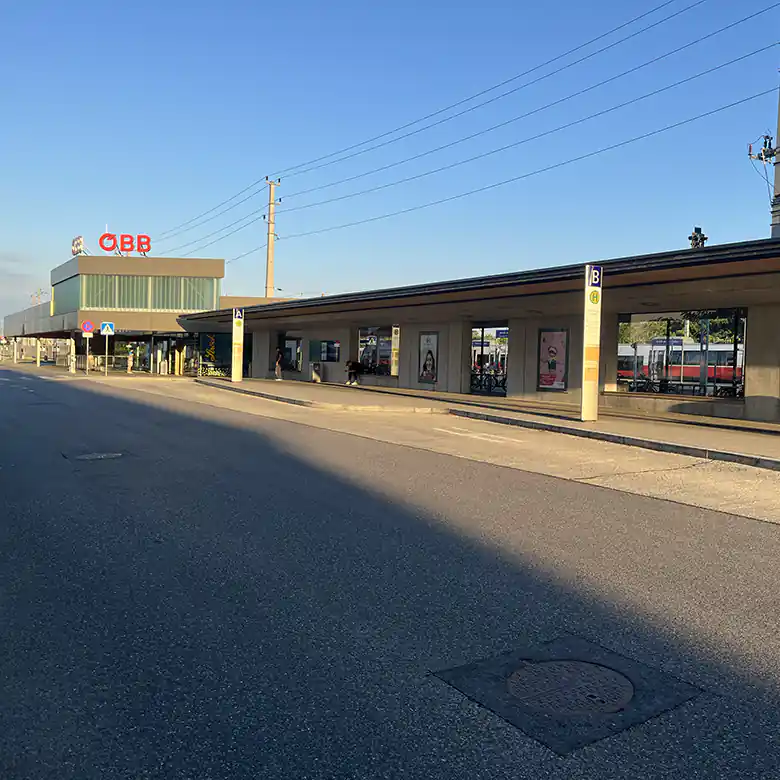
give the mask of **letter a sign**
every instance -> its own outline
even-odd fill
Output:
[[[233,308],[233,315],[232,340],[232,355],[231,378],[231,382],[238,382],[242,381],[243,371],[243,355],[244,333],[244,308]]]

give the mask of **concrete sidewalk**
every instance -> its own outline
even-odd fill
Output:
[[[450,411],[445,404],[411,395],[398,396],[369,394],[355,392],[357,388],[328,384],[317,384],[298,381],[279,381],[259,379],[245,379],[238,383],[232,383],[228,380],[209,378],[197,378],[195,383],[207,386],[289,404],[334,411],[446,414]]]
[[[654,416],[633,416],[623,413],[605,413],[597,423],[580,422],[571,406],[535,408],[531,403],[507,399],[413,390],[391,390],[363,386],[355,387],[294,381],[247,380],[235,385],[223,380],[199,379],[197,383],[296,405],[335,410],[387,412],[417,412],[440,413],[501,424],[559,433],[659,451],[780,471],[780,425],[701,417],[692,419],[682,415]],[[387,400],[384,404],[376,403],[377,396]]]

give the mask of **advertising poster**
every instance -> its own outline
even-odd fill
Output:
[[[420,339],[419,362],[419,381],[422,383],[429,383],[433,384],[437,382],[438,360],[438,333],[420,333]]]
[[[568,330],[539,329],[539,360],[537,390],[560,391],[565,391],[567,387],[568,347],[569,334]]]

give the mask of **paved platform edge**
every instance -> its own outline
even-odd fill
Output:
[[[445,407],[440,408],[428,407],[412,407],[404,408],[375,405],[361,405],[339,404],[291,398],[244,387],[239,384],[234,384],[224,380],[211,380],[196,378],[195,383],[222,390],[225,390],[287,404],[333,411],[346,411],[359,413],[376,412],[399,414],[448,414],[450,410]]]
[[[662,452],[677,454],[709,460],[727,462],[776,471],[780,471],[780,459],[776,459],[760,456],[661,441],[601,431],[578,428],[532,420],[490,414],[461,409],[450,408],[449,413],[455,416],[513,426],[558,433]]]

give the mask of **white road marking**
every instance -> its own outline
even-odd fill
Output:
[[[523,440],[515,438],[506,437],[493,434],[486,434],[476,433],[460,428],[442,429],[444,428],[433,428],[434,431],[448,434],[458,436],[476,439],[493,443],[512,443],[516,444],[523,443]]]

